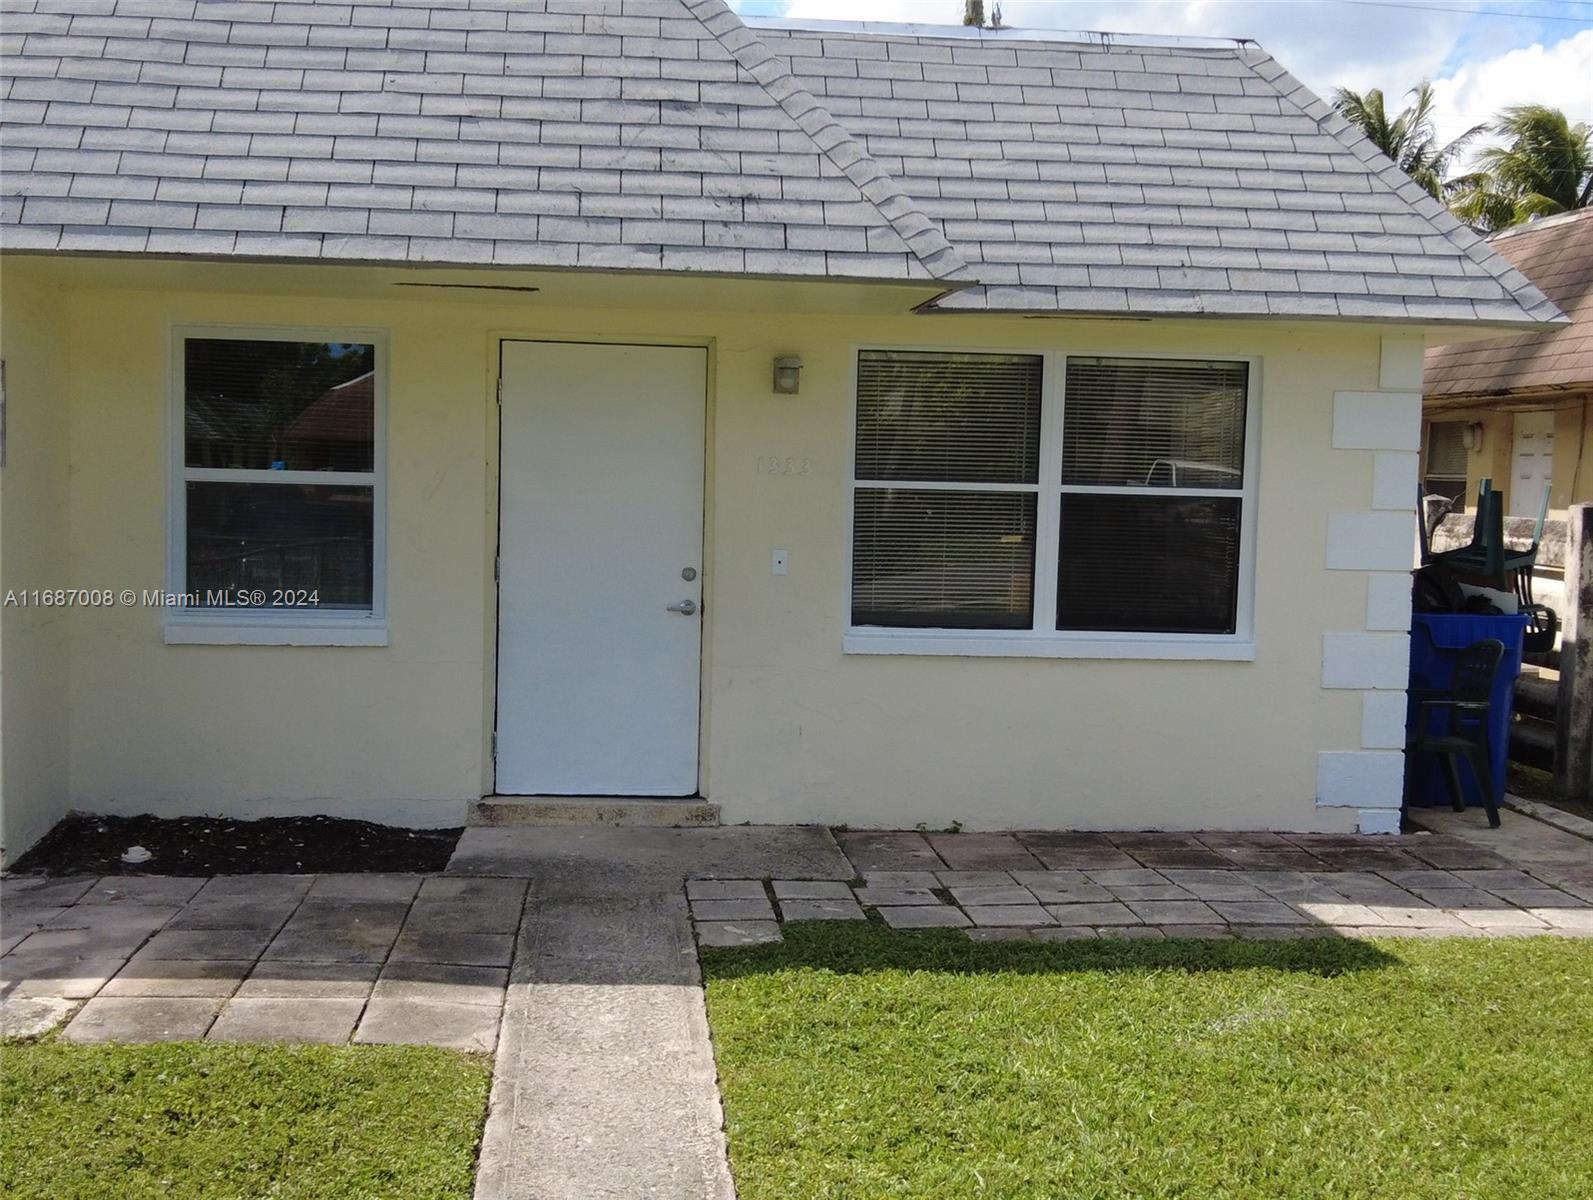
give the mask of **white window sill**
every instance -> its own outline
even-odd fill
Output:
[[[1132,660],[1254,661],[1255,641],[1239,637],[1188,635],[1049,636],[1015,635],[998,632],[895,630],[851,630],[842,637],[844,654]]]
[[[190,616],[168,619],[163,626],[164,642],[169,645],[364,646],[388,646],[388,624],[383,618],[357,617],[310,620],[294,617],[263,616],[254,618]]]

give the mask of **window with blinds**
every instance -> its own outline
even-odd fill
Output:
[[[853,627],[1005,631],[1054,636],[1078,632],[1229,635],[1239,631],[1243,550],[1251,481],[1246,477],[1251,366],[1235,361],[866,350],[859,354],[853,506],[851,619]]]
[[[856,453],[853,521],[852,622],[855,626],[980,629],[1032,628],[1043,362],[1038,356],[863,351],[858,364]]]
[[[1434,422],[1428,426],[1423,487],[1424,494],[1441,496],[1451,500],[1464,500],[1467,493],[1467,451],[1464,440],[1465,422]]]
[[[1245,437],[1249,374],[1247,364],[1190,360],[1069,357],[1065,369],[1056,621],[1058,629],[1163,633],[1230,634],[1236,629],[1240,550]]]
[[[185,557],[181,587],[195,608],[245,606],[255,610],[281,608],[306,613],[335,611],[370,612],[374,606],[377,492],[376,347],[368,343],[252,337],[188,336],[182,342],[183,455],[181,543]]]

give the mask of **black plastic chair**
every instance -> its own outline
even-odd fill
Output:
[[[1423,753],[1440,755],[1451,791],[1454,811],[1464,811],[1465,801],[1457,761],[1464,758],[1475,776],[1491,828],[1499,826],[1498,802],[1489,750],[1489,720],[1491,713],[1493,688],[1506,648],[1498,639],[1484,639],[1464,648],[1456,655],[1449,688],[1413,688],[1409,695],[1416,704],[1416,717],[1406,745],[1406,796],[1411,795],[1417,761]]]

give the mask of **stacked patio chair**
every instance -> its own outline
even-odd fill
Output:
[[[1467,545],[1446,551],[1432,550],[1430,530],[1425,520],[1420,521],[1421,547],[1420,595],[1428,596],[1429,612],[1441,605],[1452,611],[1466,611],[1467,602],[1458,584],[1464,583],[1515,594],[1518,612],[1529,618],[1522,651],[1527,654],[1541,654],[1553,648],[1560,622],[1554,610],[1534,601],[1532,578],[1548,510],[1549,490],[1545,488],[1530,545],[1524,549],[1508,548],[1504,535],[1503,493],[1493,489],[1491,479],[1481,480],[1472,539]]]
[[[1411,687],[1409,697],[1415,711],[1406,745],[1406,796],[1411,795],[1421,755],[1440,755],[1455,811],[1465,811],[1465,794],[1457,762],[1464,759],[1474,776],[1491,827],[1499,827],[1499,791],[1491,761],[1489,731],[1495,679],[1506,651],[1503,643],[1496,639],[1484,639],[1464,648],[1456,656],[1449,684],[1446,688]]]

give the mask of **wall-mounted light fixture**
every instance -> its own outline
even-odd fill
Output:
[[[1484,440],[1484,425],[1479,422],[1472,422],[1465,426],[1462,436],[1462,444],[1467,451],[1474,452],[1482,450]]]
[[[795,395],[799,393],[802,364],[800,357],[794,356],[779,356],[773,360],[773,393],[784,395]]]

